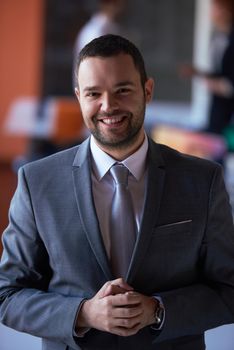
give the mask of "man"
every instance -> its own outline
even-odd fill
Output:
[[[154,82],[146,76],[143,59],[137,48],[126,39],[111,34],[94,40],[81,51],[77,66],[77,82],[76,93],[79,100],[85,123],[93,135],[81,145],[25,166],[19,171],[19,183],[10,208],[10,223],[3,236],[4,249],[0,270],[1,321],[8,326],[43,338],[43,349],[49,350],[76,349],[130,349],[189,350],[205,349],[204,330],[234,321],[234,229],[228,197],[224,186],[220,166],[208,161],[183,155],[165,146],[157,145],[145,135],[143,124],[146,103],[151,100]],[[121,181],[117,184],[115,169],[128,169],[128,187]],[[121,197],[122,205],[113,206],[112,202],[116,203]],[[134,220],[130,217],[132,205]],[[126,207],[124,201],[131,199]],[[132,236],[132,228],[135,224],[135,231]]]
[[[191,65],[184,65],[181,70],[182,75],[185,77],[198,77],[202,79],[207,88],[210,95],[210,104],[208,116],[208,124],[205,131],[222,135],[231,124],[234,113],[234,67],[233,63],[234,59],[234,0],[212,0],[210,3],[210,20],[214,30],[211,40],[210,47],[210,51],[211,67],[210,71],[203,71]]]

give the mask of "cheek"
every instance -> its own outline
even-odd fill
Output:
[[[134,111],[138,111],[143,109],[146,104],[146,101],[144,95],[139,95],[133,99],[131,103],[132,109]]]
[[[97,109],[94,104],[89,104],[85,103],[85,104],[81,102],[81,105],[80,103],[82,113],[84,120],[88,122],[93,116],[96,113]]]
[[[119,102],[119,108],[125,110],[133,111],[137,109],[137,106],[143,101],[143,97],[140,95],[128,97],[123,97]]]

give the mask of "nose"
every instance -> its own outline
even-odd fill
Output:
[[[101,110],[104,112],[109,113],[117,109],[118,109],[118,107],[116,99],[113,95],[112,93],[107,92],[103,94],[101,104]]]

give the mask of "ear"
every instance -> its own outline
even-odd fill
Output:
[[[80,100],[80,93],[78,88],[76,86],[75,91],[75,93],[78,100],[79,102]]]
[[[145,84],[145,91],[146,103],[149,103],[151,100],[153,95],[154,87],[154,82],[153,78],[148,78],[148,79]]]

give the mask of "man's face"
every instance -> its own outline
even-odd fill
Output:
[[[232,20],[231,12],[229,11],[227,6],[226,5],[219,1],[213,0],[211,3],[210,11],[211,19],[213,24],[217,29],[222,31],[223,28],[225,28],[225,26],[231,24]]]
[[[104,58],[100,57],[90,57],[81,62],[78,73],[78,82],[79,88],[76,93],[79,100],[85,124],[95,138],[99,145],[108,150],[122,148],[134,145],[143,133],[143,126],[145,110],[145,104],[151,99],[153,84],[151,78],[147,81],[143,90],[139,73],[135,66],[131,56],[124,54],[120,54],[116,56]]]

